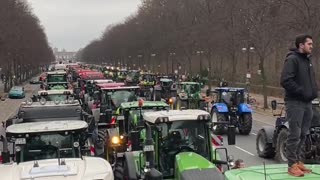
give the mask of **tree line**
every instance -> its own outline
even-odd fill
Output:
[[[32,77],[40,72],[40,66],[47,64],[54,60],[53,52],[48,43],[46,35],[43,28],[40,24],[39,20],[33,13],[26,1],[22,0],[0,0],[0,61],[1,75],[5,84],[5,91],[6,91],[15,84],[19,84]]]
[[[233,83],[239,82],[260,85],[259,91],[264,94],[265,107],[267,107],[268,86],[279,87],[279,77],[283,62],[288,49],[294,45],[295,36],[302,33],[307,33],[313,36],[314,42],[313,60],[317,75],[319,75],[319,54],[320,14],[318,10],[320,6],[320,0],[207,0],[143,0],[136,14],[131,15],[123,22],[108,26],[102,36],[88,44],[79,54],[81,60],[93,63],[110,63],[118,65],[125,64],[135,68],[148,69],[165,73],[172,73],[177,69],[179,73],[202,74],[208,72],[209,78],[214,80],[225,79]],[[247,79],[248,72],[252,76]]]

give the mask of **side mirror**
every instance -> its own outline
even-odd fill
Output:
[[[236,143],[236,127],[233,125],[229,125],[228,128],[228,145],[235,145]]]
[[[277,101],[276,100],[272,100],[271,103],[272,110],[276,110],[277,108]]]

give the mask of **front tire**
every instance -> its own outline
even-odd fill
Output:
[[[275,155],[275,150],[272,145],[272,143],[268,143],[267,140],[267,135],[265,131],[266,130],[260,129],[257,135],[256,142],[256,146],[257,152],[259,156],[259,157],[266,158],[273,158]]]
[[[277,138],[277,142],[275,158],[278,162],[285,163],[288,161],[286,154],[286,143],[288,135],[288,130],[286,128],[282,128],[279,133]]]

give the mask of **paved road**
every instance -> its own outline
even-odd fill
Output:
[[[23,87],[25,87],[26,98],[22,99],[9,99],[9,98],[4,101],[0,101],[0,122],[6,121],[6,120],[16,112],[20,104],[24,101],[29,97],[34,94],[39,90],[39,85],[33,85],[27,84]],[[1,125],[0,130],[0,131],[1,136],[4,132]]]
[[[257,155],[256,146],[256,136],[260,128],[263,126],[269,125],[274,126],[275,121],[275,117],[274,117],[269,113],[267,113],[256,111],[253,116],[254,120],[253,123],[253,128],[250,135],[246,136],[237,134],[236,139],[236,145],[228,146],[227,143],[227,138],[228,137],[224,136],[224,143],[228,149],[228,154],[233,155],[235,160],[238,159],[242,159],[246,162],[246,166],[259,165],[263,165],[263,161],[267,164],[273,164],[277,163],[275,160],[271,159],[265,159],[261,158]]]

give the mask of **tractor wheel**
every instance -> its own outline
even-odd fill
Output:
[[[260,129],[257,135],[256,142],[256,146],[257,152],[259,156],[259,157],[268,158],[273,158],[275,155],[275,150],[272,145],[272,143],[267,143],[267,135],[265,131],[266,130]]]
[[[276,147],[276,151],[275,158],[278,162],[285,163],[289,160],[287,159],[286,154],[286,143],[288,134],[288,130],[286,128],[282,128],[279,133],[278,135]]]
[[[103,158],[105,158],[106,157],[105,152],[105,142],[106,136],[107,132],[106,134],[106,129],[102,128],[103,129],[98,129],[98,137],[95,143],[96,156]]]
[[[226,114],[222,113],[219,113],[216,108],[214,108],[211,113],[212,120],[213,124],[215,122],[224,122],[228,121]],[[225,133],[226,131],[226,126],[223,124],[217,124],[219,125],[214,125],[213,128],[213,132],[218,135],[221,135]]]
[[[247,113],[243,114],[240,118],[240,122],[239,133],[243,135],[249,135],[251,131],[252,127],[252,114],[250,113]]]
[[[199,101],[199,109],[201,110],[203,110],[208,111],[206,109],[207,105],[205,101]]]

